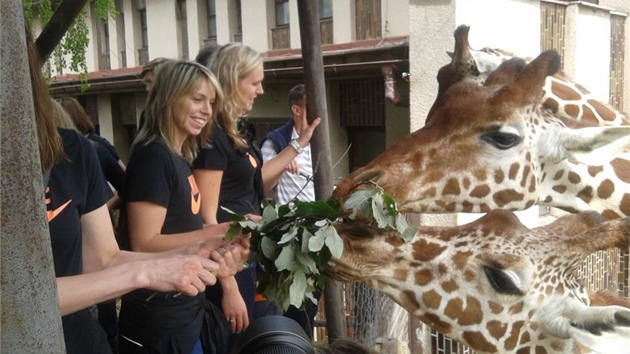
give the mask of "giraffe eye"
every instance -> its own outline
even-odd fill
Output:
[[[481,136],[481,139],[489,143],[495,147],[501,150],[506,150],[517,145],[521,142],[520,136],[510,133],[508,133],[497,131],[496,132],[488,133]]]
[[[523,292],[517,287],[510,276],[500,269],[484,266],[483,267],[486,276],[494,290],[500,293],[505,294],[514,295],[518,295],[522,296]]]

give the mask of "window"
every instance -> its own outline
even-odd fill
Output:
[[[289,26],[290,20],[290,13],[289,4],[288,0],[275,0],[275,5],[276,27],[271,29],[272,39],[272,49],[283,49],[290,48],[290,30]]]
[[[217,31],[216,24],[216,9],[215,0],[207,0],[207,34],[209,39],[215,39],[216,42]]]
[[[333,31],[332,8],[332,0],[319,0],[319,12],[320,24],[321,44],[333,44]]]
[[[381,0],[355,0],[356,26],[356,40],[363,40],[377,38],[381,37]]]
[[[319,16],[320,20],[325,19],[332,18],[332,0],[319,0]]]
[[[289,25],[290,21],[290,17],[289,2],[288,0],[275,0],[275,8],[276,26],[285,26]]]

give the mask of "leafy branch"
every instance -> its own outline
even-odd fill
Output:
[[[288,204],[279,205],[272,201],[264,207],[261,220],[256,222],[227,210],[231,215],[233,222],[225,238],[229,240],[242,233],[252,233],[252,250],[264,271],[259,278],[259,287],[267,298],[274,300],[279,309],[284,312],[291,305],[301,308],[307,300],[317,303],[311,293],[323,290],[326,278],[324,271],[332,257],[340,258],[343,252],[343,241],[335,229],[335,224],[342,223],[345,216],[350,219],[361,218],[380,227],[397,230],[403,239],[408,240],[415,234],[415,228],[408,225],[404,216],[397,211],[395,201],[377,186],[375,188],[356,192],[341,206],[338,200],[306,202],[295,200]]]

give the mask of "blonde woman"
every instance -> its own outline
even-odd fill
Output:
[[[168,61],[160,65],[160,71],[149,94],[146,106],[146,122],[135,139],[128,165],[119,230],[119,240],[134,251],[159,252],[171,250],[205,239],[214,239],[219,244],[229,225],[225,224],[204,227],[201,211],[202,200],[189,165],[196,156],[198,148],[197,137],[207,138],[210,128],[210,123],[222,99],[222,93],[214,75],[206,68],[191,61]],[[210,337],[216,328],[211,328],[212,319],[203,293],[195,297],[183,296],[173,292],[156,293],[152,291],[141,289],[123,296],[120,317],[120,353],[156,353],[173,354],[210,353],[215,344]]]
[[[239,43],[229,43],[214,49],[207,64],[210,69],[217,77],[221,85],[225,98],[214,123],[209,147],[201,149],[199,155],[193,164],[193,173],[205,202],[202,206],[204,221],[213,224],[229,221],[229,215],[223,207],[239,214],[253,214],[260,215],[260,204],[265,192],[273,187],[287,167],[298,154],[297,147],[288,147],[263,166],[262,154],[253,141],[254,135],[248,122],[242,118],[252,109],[256,97],[264,93],[262,82],[264,78],[263,61],[259,53],[250,47]],[[253,318],[256,293],[256,267],[252,266],[236,275],[241,298],[226,296],[221,297],[215,286],[208,288],[206,293],[214,303],[222,303],[224,314],[229,321],[234,333],[239,333],[245,329]],[[308,144],[315,128],[321,121],[318,117],[313,123],[303,122],[300,137],[295,143],[300,148]],[[247,307],[247,313],[235,310],[242,308],[240,301],[244,301]],[[235,342],[236,337],[231,335],[229,347]],[[230,288],[230,285],[224,285],[223,289]]]

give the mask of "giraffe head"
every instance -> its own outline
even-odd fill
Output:
[[[339,183],[332,197],[346,198],[353,190],[372,187],[376,183],[396,200],[402,212],[485,212],[495,209],[523,210],[535,204],[555,206],[574,211],[592,209],[588,201],[596,199],[594,187],[585,185],[580,177],[588,172],[573,172],[576,161],[584,171],[590,165],[600,166],[607,163],[630,144],[630,127],[593,127],[571,130],[540,105],[543,85],[547,77],[559,71],[560,57],[555,51],[544,52],[528,64],[523,59],[515,58],[503,62],[488,74],[481,86],[477,76],[469,74],[479,69],[479,58],[470,54],[466,35],[459,34],[452,63],[440,69],[438,74],[439,90],[424,127],[399,140],[366,166],[355,171]],[[630,214],[630,196],[626,202]]]
[[[480,353],[572,353],[574,340],[587,347],[602,353],[630,353],[630,304],[617,297],[603,298],[589,295],[577,281],[574,272],[585,256],[595,251],[615,247],[628,247],[630,240],[630,218],[603,222],[600,214],[588,212],[565,216],[554,223],[540,228],[526,229],[511,212],[497,210],[470,224],[454,227],[418,227],[415,237],[409,242],[404,242],[396,232],[376,228],[364,223],[344,223],[336,227],[344,242],[344,251],[340,258],[332,260],[328,273],[339,280],[362,282],[386,294],[412,314],[434,329],[464,343]]]

